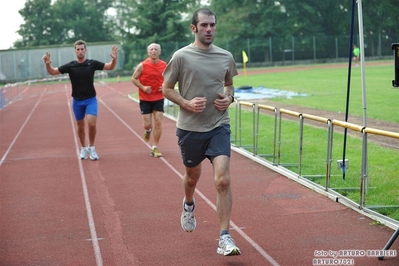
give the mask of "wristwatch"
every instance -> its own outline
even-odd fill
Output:
[[[235,97],[231,94],[228,94],[228,97],[229,95],[232,99],[231,103],[233,103],[235,101]]]

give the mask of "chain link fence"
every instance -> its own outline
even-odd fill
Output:
[[[350,36],[338,36],[316,35],[314,36],[293,37],[289,38],[277,37],[248,39],[225,40],[216,38],[214,43],[232,53],[239,67],[243,66],[242,51],[245,51],[249,59],[246,67],[260,67],[280,65],[305,64],[346,61],[351,52]],[[46,78],[48,75],[43,64],[42,57],[48,51],[51,55],[53,67],[59,66],[75,59],[73,45],[54,47],[44,47],[28,49],[6,50],[0,51],[0,84],[10,83],[34,79]],[[390,40],[385,38],[380,34],[370,36],[364,36],[364,58],[372,60],[392,58],[393,54]],[[125,52],[120,45],[120,54],[116,71],[123,75],[131,75],[136,65],[147,57],[146,45],[142,45]],[[94,59],[107,63],[110,59],[109,54],[114,43],[88,44],[87,58]],[[175,51],[189,44],[192,41],[161,43],[162,50],[161,59],[169,61]],[[358,36],[354,36],[355,44],[359,47]]]
[[[47,78],[49,77],[42,59],[46,52],[50,53],[53,67],[57,67],[76,59],[76,57],[73,46],[57,47],[43,47],[32,49],[13,49],[0,51],[0,83],[12,83],[22,81],[37,79]],[[111,60],[110,56],[111,48],[114,43],[109,44],[87,44],[87,52],[86,57],[92,59],[104,62],[108,62]],[[120,52],[120,58],[117,68],[123,68],[124,54]]]

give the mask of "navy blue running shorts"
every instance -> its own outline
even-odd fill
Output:
[[[208,132],[196,132],[184,130],[178,128],[176,132],[178,139],[178,144],[180,148],[182,157],[183,163],[186,167],[194,167],[198,165],[206,158],[207,158],[212,162],[214,158],[220,155],[225,155],[230,157],[231,153],[231,134],[230,125],[226,124],[212,130]]]
[[[141,114],[150,114],[154,111],[164,112],[164,99],[160,99],[162,100],[152,101],[144,101],[140,100],[139,106],[140,105]]]

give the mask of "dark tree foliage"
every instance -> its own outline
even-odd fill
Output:
[[[399,2],[396,0],[386,0],[382,1],[376,0],[368,0],[363,2],[363,13],[364,35],[367,36],[375,36],[380,34],[382,38],[389,40],[392,43],[399,43],[399,31],[398,22]],[[369,46],[371,46],[373,50],[377,50],[379,44],[376,42],[370,42]],[[375,40],[377,38],[370,38],[371,40]]]
[[[54,34],[52,31],[51,24],[54,19],[54,15],[51,9],[51,0],[36,0],[32,1],[26,1],[24,8],[19,11],[19,12],[24,19],[25,23],[21,25],[19,30],[17,31],[22,37],[22,41],[17,41],[14,45],[17,47],[24,47],[53,44],[52,35]]]
[[[146,51],[146,47],[153,42],[161,44],[162,50],[161,58],[168,60],[164,56],[171,53],[177,47],[172,43],[186,42],[189,36],[189,19],[188,12],[193,8],[198,6],[198,1],[186,0],[143,0],[139,1],[133,0],[121,0],[117,6],[118,28],[119,33],[122,38],[123,48],[125,52],[130,55],[126,58],[127,68],[132,68],[142,60],[147,57]]]
[[[319,33],[335,35],[343,34],[343,30],[348,29],[345,25],[349,21],[344,19],[347,15],[347,11],[348,0],[338,1],[329,1],[309,0],[305,1],[289,0],[279,0],[281,1],[267,0],[262,1],[254,0],[246,0],[242,1],[228,0],[219,0],[211,2],[211,8],[217,13],[218,19],[218,27],[223,37],[244,38],[253,38],[277,36],[284,37],[310,35]]]
[[[305,50],[311,50],[313,36],[317,36],[318,41],[317,46],[319,51],[324,51],[325,54],[333,54],[335,37],[338,36],[347,38],[338,40],[342,43],[349,40],[351,16],[352,0],[341,0],[331,1],[309,0],[300,1],[296,0],[245,0],[241,1],[231,0],[212,0],[210,6],[217,14],[218,22],[218,34],[219,42],[236,42],[233,53],[237,56],[246,46],[244,40],[251,39],[251,48],[264,47],[269,38],[273,39],[273,47],[283,51],[292,45],[292,38],[296,39],[295,43],[303,46]],[[399,3],[394,0],[381,1],[377,0],[362,1],[362,10],[364,30],[364,36],[368,37],[368,45],[372,46],[373,50],[378,50],[375,41],[379,38],[371,38],[375,35],[382,34],[384,38],[393,42],[398,42],[399,36],[399,29],[396,18],[399,11]],[[359,37],[358,7],[356,3],[354,32],[355,36]],[[261,51],[267,62],[268,53],[267,46],[265,51]]]
[[[104,42],[111,41],[122,44],[126,68],[131,69],[146,57],[146,48],[152,41],[162,45],[162,59],[167,60],[175,50],[192,41],[193,37],[189,28],[192,13],[207,1],[217,16],[217,35],[214,43],[229,50],[236,56],[240,56],[241,50],[247,49],[248,42],[260,60],[269,61],[269,47],[280,53],[290,49],[295,38],[295,51],[312,51],[312,46],[317,45],[318,50],[328,56],[334,48],[334,42],[345,43],[349,41],[352,0],[332,0],[328,1],[312,0],[241,0],[210,0],[206,1],[196,0],[57,0],[53,2],[49,0],[29,0],[19,12],[25,20],[18,32],[24,38],[14,43],[14,47],[22,47],[69,44],[81,38],[89,42]],[[399,12],[399,5],[396,0],[363,0],[362,4],[363,10],[363,32],[369,48],[373,54],[381,49],[379,39],[393,42],[399,42],[399,28],[397,24],[397,16]],[[356,4],[355,33],[357,42],[359,37],[358,26],[359,15]],[[317,44],[312,40],[317,36]]]
[[[19,11],[25,23],[21,25],[18,32],[22,37],[22,41],[17,41],[14,45],[17,47],[23,47],[60,44],[68,44],[72,43],[78,39],[83,39],[88,42],[100,42],[113,40],[111,28],[107,22],[107,16],[105,16],[106,11],[110,8],[113,2],[112,0],[104,0],[100,1],[90,0],[58,0],[51,6],[51,0],[31,0],[26,2],[24,8]]]
[[[54,24],[61,39],[60,40],[61,43],[72,43],[78,39],[82,39],[88,42],[101,42],[114,40],[110,28],[106,26],[107,19],[106,12],[111,6],[113,1],[109,0],[96,1],[94,0],[58,0],[54,3],[53,10],[56,16]]]

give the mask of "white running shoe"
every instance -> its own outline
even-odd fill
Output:
[[[184,231],[185,230],[187,232],[192,232],[196,227],[196,220],[194,216],[194,213],[195,201],[193,197],[193,201],[194,203],[192,211],[186,210],[185,207],[185,197],[183,200],[183,209],[181,217],[181,225]]]
[[[99,157],[94,146],[90,146],[87,148],[90,155],[90,159],[93,160],[99,160]]]
[[[224,234],[226,235],[221,236],[219,240],[219,245],[217,249],[217,253],[225,256],[240,255],[241,255],[240,249],[236,246],[234,241],[229,234]]]
[[[88,158],[88,148],[86,147],[81,147],[80,156],[79,155],[80,159],[85,160]]]

